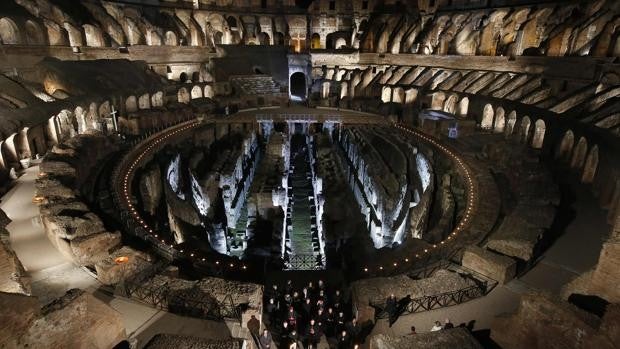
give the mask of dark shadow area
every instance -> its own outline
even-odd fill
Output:
[[[591,295],[575,294],[571,294],[568,299],[569,303],[573,304],[581,309],[593,314],[597,315],[599,317],[603,317],[609,304],[609,302],[604,299],[600,297]]]

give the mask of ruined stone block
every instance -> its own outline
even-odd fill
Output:
[[[516,261],[509,257],[503,256],[488,250],[475,246],[469,246],[464,252],[462,259],[462,266],[471,269],[481,274],[497,281],[501,284],[503,284],[513,279],[516,274]]]

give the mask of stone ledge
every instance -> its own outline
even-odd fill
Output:
[[[413,348],[420,349],[480,349],[484,348],[480,344],[470,333],[466,328],[458,327],[456,328],[432,332],[421,333],[414,335],[395,337],[382,334],[375,335],[370,338],[370,349],[409,349]]]
[[[513,279],[516,274],[516,261],[513,259],[476,246],[469,246],[464,252],[462,259],[462,266],[471,269],[481,274],[497,281],[501,284],[504,284]]]

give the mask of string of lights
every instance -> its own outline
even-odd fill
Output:
[[[177,244],[168,240],[156,232],[143,218],[132,202],[132,190],[131,183],[137,169],[142,165],[144,161],[174,138],[182,135],[204,124],[199,121],[192,120],[170,128],[155,134],[140,143],[123,158],[116,174],[117,188],[121,188],[120,199],[123,207],[129,212],[131,219],[153,237],[161,247],[172,250],[176,254],[195,262],[207,262],[207,255],[197,250],[177,249]],[[465,179],[467,199],[464,215],[449,235],[443,240],[413,255],[400,260],[373,268],[367,266],[362,269],[364,273],[385,272],[389,267],[398,268],[401,263],[405,264],[412,263],[431,254],[438,249],[448,244],[469,227],[475,210],[476,197],[475,192],[475,183],[470,169],[462,158],[452,149],[431,136],[401,124],[392,124],[397,129],[406,133],[421,142],[437,150],[457,165],[457,169]],[[247,270],[247,266],[242,263],[227,263],[228,268],[239,270]],[[225,264],[216,259],[215,265],[224,267]]]

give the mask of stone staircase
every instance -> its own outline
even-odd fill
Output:
[[[234,86],[238,93],[241,93],[245,95],[272,95],[281,93],[280,86],[271,76],[265,75],[250,75],[248,76],[235,76],[230,78],[230,83]]]

